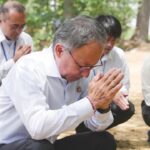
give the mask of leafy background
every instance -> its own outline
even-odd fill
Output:
[[[44,47],[50,46],[49,45],[55,31],[55,24],[63,22],[64,20],[73,16],[80,15],[80,14],[85,15],[89,15],[94,17],[100,14],[110,14],[116,16],[120,21],[122,25],[123,29],[123,33],[121,38],[125,39],[130,37],[131,33],[131,29],[129,25],[132,19],[136,17],[137,13],[134,6],[136,6],[140,0],[88,0],[17,0],[20,2],[24,4],[26,8],[27,14],[27,21],[25,31],[29,33],[33,38],[34,44],[36,50],[40,50]],[[0,5],[7,1],[5,0],[0,0]]]

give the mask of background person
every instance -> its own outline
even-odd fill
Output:
[[[145,123],[149,126],[150,126],[150,77],[149,79],[150,75],[150,56],[148,56],[144,61],[142,68],[141,74],[142,86],[142,91],[144,98],[144,99],[141,104],[142,111],[142,115]],[[147,140],[150,144],[150,129],[148,132],[148,140]]]
[[[98,24],[96,20],[85,16],[78,16],[64,23],[57,31],[54,37],[53,43],[50,47],[39,52],[32,53],[21,58],[8,73],[7,77],[3,79],[3,83],[0,89],[0,141],[1,145],[0,150],[5,150],[9,149],[14,150],[18,149],[39,150],[79,150],[83,149],[90,150],[115,150],[116,148],[115,140],[111,134],[105,131],[101,133],[97,132],[106,129],[112,122],[113,118],[110,110],[106,114],[102,114],[98,111],[108,109],[112,99],[122,86],[120,82],[124,76],[119,69],[112,69],[104,75],[98,74],[95,76],[88,86],[88,80],[87,78],[91,70],[95,65],[101,56],[106,39],[106,33],[104,27]],[[57,136],[61,133],[76,128],[82,121],[85,121],[86,126],[95,132],[82,133],[73,135],[57,140]]]
[[[107,44],[104,50],[101,61],[103,65],[99,67],[100,70],[97,68],[93,70],[99,72],[104,73],[106,72],[112,68],[116,68],[121,69],[122,73],[123,71],[124,76],[122,80],[123,86],[113,99],[113,101],[111,105],[111,110],[113,114],[114,120],[110,127],[108,128],[110,128],[125,122],[131,118],[134,115],[135,109],[133,104],[130,100],[129,102],[128,94],[130,86],[129,69],[128,65],[126,60],[124,51],[120,48],[116,46],[115,46],[117,39],[121,36],[122,30],[122,28],[119,20],[115,17],[111,15],[101,15],[96,17],[97,21],[103,25],[108,35]]]
[[[6,76],[8,72],[12,67],[17,60],[24,55],[25,55],[31,52],[32,46],[32,39],[30,35],[22,31],[26,23],[26,19],[25,8],[22,4],[16,1],[9,1],[5,3],[4,4],[1,8],[0,13],[1,18],[0,31],[0,80]]]

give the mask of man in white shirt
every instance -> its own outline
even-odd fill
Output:
[[[142,111],[142,115],[145,122],[149,127],[150,125],[150,56],[148,56],[144,61],[142,68],[141,78],[142,82],[142,90],[144,98],[144,99],[141,104]],[[147,140],[150,144],[150,129],[148,132],[148,140]]]
[[[112,104],[110,105],[112,113],[113,113],[114,120],[112,124],[108,127],[111,128],[125,122],[131,118],[134,114],[135,113],[135,109],[133,104],[128,98],[128,94],[130,85],[129,72],[129,68],[126,60],[125,55],[123,50],[115,46],[116,40],[120,37],[122,32],[122,28],[120,22],[116,17],[109,15],[101,15],[96,18],[98,22],[102,24],[105,28],[108,35],[107,44],[104,51],[101,60],[103,65],[98,68],[95,68],[93,71],[104,73],[105,73],[111,69],[112,68],[116,68],[121,69],[124,75],[122,82],[123,86],[122,87],[113,99]]]
[[[25,11],[25,7],[20,3],[16,1],[9,1],[5,3],[4,4],[1,8],[1,16],[0,35],[0,81],[4,78],[17,60],[24,55],[25,55],[31,52],[32,46],[32,39],[30,35],[22,31],[25,25],[26,16]]]
[[[20,150],[66,150],[116,150],[116,144],[113,136],[109,133],[103,130],[109,126],[113,121],[111,110],[104,114],[100,113],[102,111],[108,110],[111,100],[122,86],[121,81],[123,77],[121,70],[117,69],[113,69],[106,73],[105,75],[97,74],[88,86],[88,77],[91,69],[95,67],[95,65],[101,56],[106,40],[107,35],[103,26],[99,25],[96,20],[86,16],[79,16],[65,22],[56,32],[51,46],[49,48],[39,52],[32,53],[21,58],[8,73],[7,77],[3,79],[3,83],[0,89],[0,150],[15,150],[19,147]],[[91,132],[72,135],[61,139],[57,140],[57,136],[63,132],[74,129],[84,120],[86,127],[92,130]],[[100,133],[97,131],[104,131]]]
[[[128,100],[128,94],[130,85],[129,74],[129,70],[125,57],[125,55],[123,50],[115,46],[116,40],[120,37],[122,30],[121,25],[119,21],[116,17],[109,15],[101,15],[96,18],[96,19],[99,23],[103,25],[108,35],[107,44],[101,58],[97,64],[101,65],[100,66],[95,68],[92,70],[94,75],[95,75],[99,72],[103,74],[104,74],[108,71],[113,68],[120,68],[124,75],[122,82],[123,86],[122,87],[113,99],[113,100],[110,106],[111,110],[113,114],[114,119],[113,123],[107,128],[111,128],[125,122],[130,119],[133,115],[135,111],[134,105]],[[79,132],[87,131],[88,129],[85,128],[84,124],[82,124],[76,129],[78,133]]]

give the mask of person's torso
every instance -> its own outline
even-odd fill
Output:
[[[68,105],[76,101],[85,96],[87,87],[87,83],[86,80],[82,80],[76,81],[72,83],[67,84],[66,80],[57,77],[51,76],[47,76],[45,72],[46,72],[46,67],[44,66],[43,59],[45,59],[45,54],[43,57],[42,52],[36,52],[28,55],[21,59],[27,59],[24,62],[26,66],[31,67],[31,69],[34,73],[38,71],[38,77],[37,82],[41,92],[44,93],[44,98],[40,100],[45,102],[48,106],[48,109],[54,110],[63,107],[64,105]],[[23,123],[18,114],[16,111],[13,101],[8,96],[3,84],[0,88],[0,132],[1,134],[0,139],[0,143],[9,143],[17,140],[22,138],[26,138],[30,137],[30,136],[27,131],[23,124]],[[30,60],[30,56],[32,59],[32,65],[30,61]],[[35,89],[34,85],[32,88]],[[10,78],[13,79],[13,77]],[[18,84],[20,83],[15,83]]]

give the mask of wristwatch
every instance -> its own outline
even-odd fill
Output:
[[[106,109],[100,109],[100,108],[96,110],[99,112],[103,114],[109,112],[110,110],[110,106]]]

